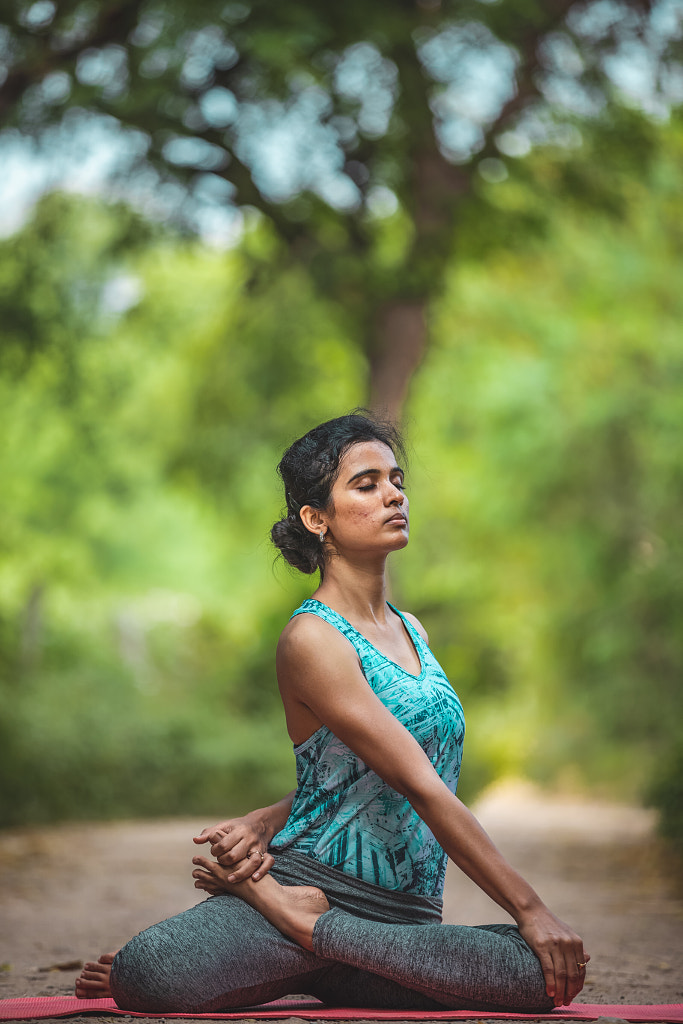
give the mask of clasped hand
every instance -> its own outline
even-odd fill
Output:
[[[518,919],[518,924],[521,935],[538,956],[545,979],[548,996],[553,999],[555,1006],[568,1005],[583,987],[586,975],[585,967],[590,957],[584,950],[582,939],[568,926],[541,904],[522,919]]]
[[[213,895],[230,890],[231,886],[250,878],[257,881],[269,872],[274,863],[274,858],[267,850],[265,834],[246,818],[237,818],[224,821],[202,830],[199,836],[192,837],[195,844],[210,843],[211,860],[206,856],[195,856],[191,862],[196,866],[192,873],[195,888],[201,889]]]

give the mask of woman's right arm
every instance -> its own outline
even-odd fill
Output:
[[[274,858],[267,852],[268,846],[274,835],[282,829],[290,813],[295,791],[293,790],[279,801],[272,805],[254,810],[241,817],[226,820],[204,829],[193,841],[197,844],[211,842],[211,854],[223,867],[235,869],[229,879],[232,883],[251,877],[257,880],[267,873],[274,863]]]

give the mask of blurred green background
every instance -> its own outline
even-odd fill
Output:
[[[683,247],[682,3],[511,2],[234,3],[72,2],[7,3],[0,29],[4,238],[0,239],[0,822],[4,825],[136,815],[231,814],[280,796],[294,784],[294,766],[274,677],[273,654],[279,630],[314,583],[275,563],[267,534],[282,505],[274,470],[284,446],[315,423],[367,403],[402,420],[409,442],[413,539],[391,566],[392,599],[419,616],[466,710],[469,725],[461,793],[467,799],[500,775],[521,775],[559,788],[660,806],[664,831],[683,840],[683,553],[679,521],[683,498]]]

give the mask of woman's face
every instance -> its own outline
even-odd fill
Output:
[[[408,507],[409,503],[403,489],[404,477],[403,470],[397,466],[393,450],[379,441],[354,443],[343,455],[332,491],[329,511],[323,514],[329,539],[338,552],[378,554],[400,549],[407,544],[409,532]]]

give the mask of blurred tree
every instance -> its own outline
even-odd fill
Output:
[[[592,166],[611,183],[620,219],[556,207],[548,178],[558,171],[538,152],[525,161],[524,173],[534,185],[535,205],[551,204],[552,229],[543,241],[526,238],[501,248],[483,267],[474,260],[462,261],[435,310],[435,342],[416,381],[408,409],[423,458],[410,480],[413,519],[422,539],[397,561],[398,580],[410,606],[430,624],[430,638],[474,723],[467,755],[479,778],[502,771],[530,773],[596,788],[606,779],[627,799],[652,792],[665,813],[665,827],[680,838],[683,635],[679,625],[683,611],[683,548],[678,522],[683,490],[679,437],[683,411],[683,350],[682,346],[683,194],[680,187],[683,123],[678,116],[652,140],[653,163],[647,175],[634,175],[598,133],[571,159],[573,176],[582,178]],[[529,202],[532,190],[511,178],[484,187],[499,207]],[[461,384],[454,398],[452,380]]]
[[[58,816],[189,812],[226,813],[231,805],[274,797],[292,765],[274,685],[272,654],[280,626],[312,581],[274,581],[266,534],[279,498],[272,470],[285,437],[353,402],[360,362],[335,305],[320,298],[298,262],[248,288],[253,253],[266,255],[274,240],[263,228],[246,233],[243,245],[223,253],[148,224],[121,205],[53,194],[43,199],[22,231],[0,242],[0,312],[5,330],[0,379],[0,819],[15,822]],[[442,297],[433,306],[433,342],[407,405],[411,438],[419,450],[409,480],[416,536],[396,564],[396,600],[424,617],[432,642],[466,704],[470,725],[463,795],[502,770],[524,770],[553,781],[573,764],[578,781],[633,797],[652,779],[670,831],[680,834],[681,666],[681,459],[682,197],[680,175],[683,135],[679,118],[658,127],[626,111],[619,120],[583,128],[584,146],[555,153],[538,150],[512,164],[504,181],[476,176]],[[585,192],[611,196],[607,215],[585,214]],[[512,229],[517,224],[545,221],[545,238]],[[651,154],[646,174],[638,164],[635,140]],[[558,181],[579,183],[558,206]],[[196,468],[220,502],[192,484]]]
[[[673,51],[682,33],[680,8],[647,0],[508,0],[503,4],[472,0],[383,0],[322,5],[312,1],[210,0],[196,6],[172,0],[104,0],[96,5],[82,0],[19,0],[4,4],[6,23],[0,45],[7,72],[0,94],[0,111],[10,129],[38,137],[57,122],[74,132],[98,117],[111,126],[125,126],[128,154],[138,169],[138,189],[152,195],[158,211],[197,227],[229,208],[259,210],[274,233],[265,259],[254,259],[253,274],[277,274],[294,260],[303,263],[322,294],[342,305],[369,365],[371,402],[398,415],[412,374],[423,355],[427,339],[427,306],[440,290],[478,179],[502,180],[509,163],[539,143],[577,144],[576,118],[601,114],[606,124],[619,104],[638,102],[650,113],[661,114],[675,96],[681,68]],[[585,181],[565,181],[557,186],[590,193]],[[647,159],[647,148],[632,146],[632,157]],[[149,168],[158,176],[150,186]]]
[[[279,501],[274,469],[284,432],[299,427],[302,391],[309,395],[309,409],[321,417],[353,402],[357,366],[305,287],[292,288],[288,308],[297,324],[284,363],[273,331],[283,304],[261,301],[260,314],[243,323],[244,260],[238,251],[219,252],[150,224],[124,205],[54,193],[42,198],[24,229],[0,242],[0,493],[0,823],[126,813],[168,813],[205,808],[211,815],[276,796],[292,762],[271,665],[278,631],[295,599],[272,581],[272,554],[263,541]],[[185,481],[196,448],[198,458],[208,449],[230,501],[219,506]],[[202,407],[222,395],[231,408],[227,422],[202,424]],[[265,406],[278,426],[278,440],[265,445],[258,428]],[[260,333],[272,348],[272,369],[260,373],[256,361]],[[217,378],[213,395],[205,389],[211,365]]]

